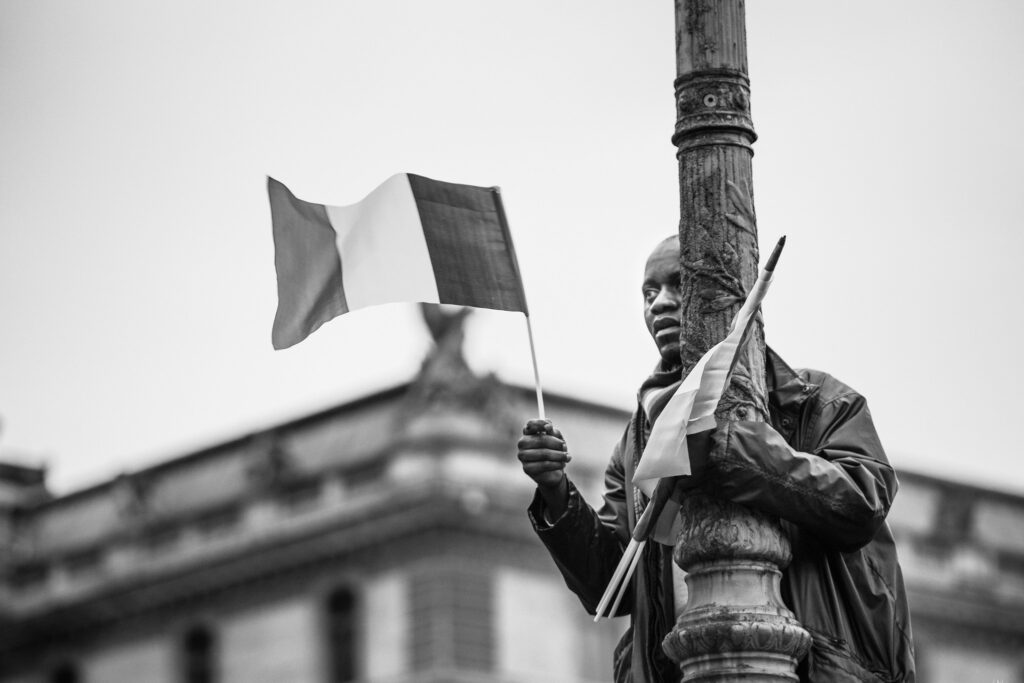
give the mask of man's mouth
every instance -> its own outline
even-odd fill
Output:
[[[655,338],[676,337],[680,334],[680,324],[678,320],[666,317],[655,320],[653,324],[653,330]]]

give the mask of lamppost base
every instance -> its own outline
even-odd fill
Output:
[[[795,683],[800,681],[794,672],[797,661],[792,657],[762,653],[734,652],[703,656],[691,659],[679,667],[682,673],[681,683],[776,683],[780,682]]]

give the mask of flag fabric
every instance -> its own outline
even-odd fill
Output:
[[[298,200],[282,183],[268,177],[278,288],[278,307],[272,330],[273,347],[280,350],[297,344],[330,319],[358,308],[393,302],[418,302],[452,304],[528,313],[519,271],[498,187],[487,188],[443,182],[412,174],[398,174],[388,179],[358,203],[346,206],[330,206]]]

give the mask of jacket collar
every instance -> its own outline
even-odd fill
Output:
[[[775,395],[775,403],[781,407],[793,403],[801,403],[820,386],[806,381],[795,371],[770,347],[766,347],[766,382],[768,392]]]
[[[641,411],[650,423],[654,422],[662,410],[671,398],[682,381],[682,374],[680,366],[669,366],[663,361],[659,361],[653,372],[643,383],[637,393],[638,404]]]
[[[771,347],[766,347],[766,387],[768,392],[774,395],[776,405],[783,406],[801,403],[817,389],[819,385],[806,381],[781,358]],[[638,402],[652,422],[681,381],[681,370],[677,367],[666,367],[662,361],[652,374],[644,383],[638,392]]]

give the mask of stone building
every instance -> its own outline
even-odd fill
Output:
[[[41,470],[0,464],[0,683],[148,683],[535,682],[585,683],[610,680],[611,651],[625,622],[592,623],[566,588],[524,517],[532,489],[513,454],[522,419],[535,413],[532,391],[473,374],[462,359],[459,322],[437,316],[430,321],[438,345],[412,382],[59,497],[48,496]],[[1024,682],[1024,499],[903,471],[902,489],[891,515],[909,588],[922,682]],[[547,395],[548,411],[573,445],[572,474],[590,500],[597,500],[606,457],[625,425],[627,413],[567,396]]]

